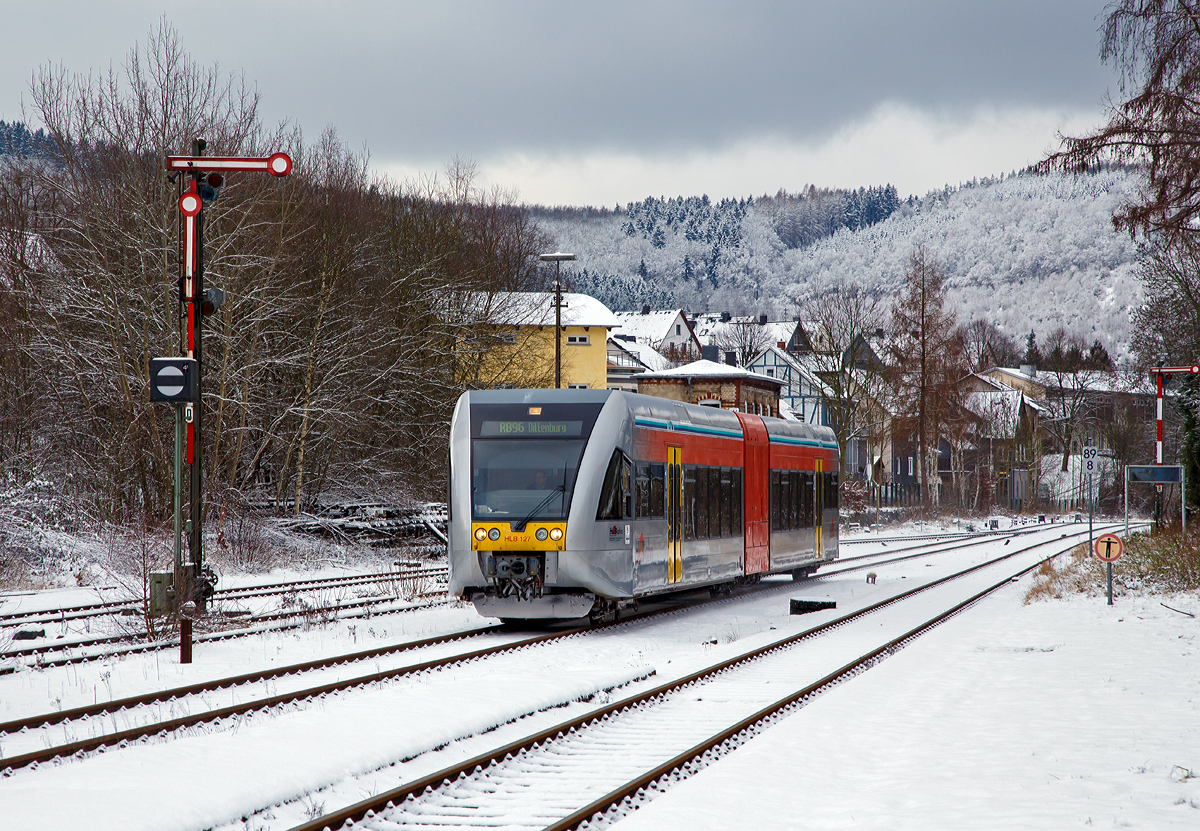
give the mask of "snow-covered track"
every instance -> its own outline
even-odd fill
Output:
[[[459,653],[436,660],[402,666],[280,694],[251,699],[238,704],[162,721],[151,720],[138,726],[95,735],[86,739],[56,744],[48,740],[46,748],[0,758],[0,769],[24,767],[162,733],[306,700],[328,694],[482,658],[664,615],[682,614],[696,608],[737,599],[728,595],[714,599],[686,602],[664,609],[635,613],[609,624],[579,627],[521,639],[507,644]],[[0,735],[12,734],[73,721],[80,721],[162,702],[173,702],[221,689],[270,680],[416,649],[434,644],[466,639],[502,630],[494,625],[414,642],[369,650],[135,696],[67,710],[38,714],[0,724]],[[791,591],[794,583],[774,582],[747,587],[738,596],[770,591]],[[981,540],[958,542],[925,553],[932,554],[977,545]],[[879,565],[875,563],[838,569],[829,576]],[[889,562],[913,559],[925,555],[917,553],[892,558]]]
[[[326,578],[316,578],[218,590],[213,595],[213,601],[238,600],[330,588],[343,588],[366,584],[389,583],[415,579],[447,577],[448,569],[443,566]],[[139,605],[136,601],[118,600],[40,610],[33,610],[0,614],[0,627],[71,621],[136,611]]]
[[[127,642],[146,635],[114,636],[12,649],[0,654],[0,659],[36,656],[38,667],[47,668],[177,647],[178,639],[165,639],[149,643],[136,644],[122,648],[55,658],[46,657],[52,653]],[[992,542],[996,536],[1015,537],[1019,533],[1048,530],[1048,526],[1043,525],[1018,532],[1007,531],[996,534],[973,534],[961,539],[948,539],[940,548],[941,538],[936,536],[932,547],[927,541],[882,552],[840,559],[834,562],[846,566],[824,570],[809,578],[817,580],[857,570],[861,570]],[[318,609],[282,611],[254,617],[254,623],[284,621],[283,626],[255,627],[213,633],[196,638],[197,642],[247,636],[302,625],[302,622],[294,622],[296,617],[335,616],[339,618],[354,617],[353,610],[389,602],[391,598],[372,598]],[[416,606],[379,612],[404,611],[426,607]],[[0,675],[13,669],[0,667]],[[1109,525],[1096,525],[1097,532]],[[762,588],[771,589],[780,584],[772,584]],[[352,614],[341,614],[349,609]]]
[[[198,643],[244,637],[306,626],[313,620],[324,621],[341,620],[377,615],[415,611],[448,604],[443,593],[421,595],[425,602],[397,606],[393,608],[379,608],[399,601],[391,597],[371,598],[328,606],[304,608],[260,615],[251,619],[254,625],[235,629],[221,630],[193,637],[193,642]],[[133,644],[122,648],[70,654],[72,650],[132,642],[148,637],[144,632],[60,642],[8,650],[0,654],[0,659],[34,657],[37,668],[51,668],[178,647],[179,638],[168,638]],[[0,675],[12,672],[16,668],[0,666]],[[67,653],[60,657],[47,657],[55,653]]]
[[[619,813],[650,797],[648,792],[684,777],[831,686],[867,668],[916,637],[1042,563],[1077,546],[1085,531],[1034,543],[883,600],[804,631],[745,652],[687,676],[637,694],[295,827],[292,831],[319,831],[353,822],[355,828],[444,827],[573,828],[616,805]],[[802,644],[806,660],[787,654]],[[1031,552],[1049,546],[1055,549],[1045,557]],[[781,698],[777,690],[784,683],[792,688]],[[872,615],[885,611],[882,623]]]
[[[887,543],[902,543],[914,541],[961,539],[985,539],[1009,536],[1016,536],[1052,530],[1058,527],[1076,526],[1078,523],[1065,522],[1061,524],[1056,523],[1030,523],[1004,529],[985,529],[977,531],[961,531],[919,534],[900,536],[862,536],[851,539],[839,538],[839,546]]]

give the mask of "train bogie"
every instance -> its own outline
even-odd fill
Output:
[[[645,597],[705,586],[722,588],[773,573],[800,573],[837,556],[837,447],[828,429],[616,391],[508,390],[468,392],[458,401],[451,428],[449,546],[452,594],[471,600],[482,615],[505,618],[571,618],[607,613]]]

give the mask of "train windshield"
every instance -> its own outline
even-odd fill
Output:
[[[473,515],[476,520],[503,520],[521,524],[528,520],[556,521],[566,519],[581,457],[602,404],[553,404],[533,405],[489,404],[472,406],[472,493]]]
[[[477,519],[542,520],[561,520],[566,518],[580,458],[586,442],[580,439],[548,440],[496,439],[476,439],[473,450],[473,496],[474,514]]]

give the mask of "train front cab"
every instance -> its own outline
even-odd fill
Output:
[[[596,468],[601,455],[607,462],[606,436],[613,426],[600,417],[611,394],[605,391],[510,390],[468,392],[460,398],[451,427],[451,508],[449,546],[452,594],[472,600],[482,615],[495,617],[570,618],[588,614],[596,597],[577,578],[580,558],[573,553],[590,547],[592,523],[578,518],[594,513],[600,475]]]

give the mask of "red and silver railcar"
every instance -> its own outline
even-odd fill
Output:
[[[471,391],[459,398],[451,425],[449,553],[451,594],[472,601],[482,615],[507,619],[603,618],[646,597],[709,586],[716,591],[780,572],[803,577],[837,556],[838,449],[831,429],[618,391],[540,390]]]

